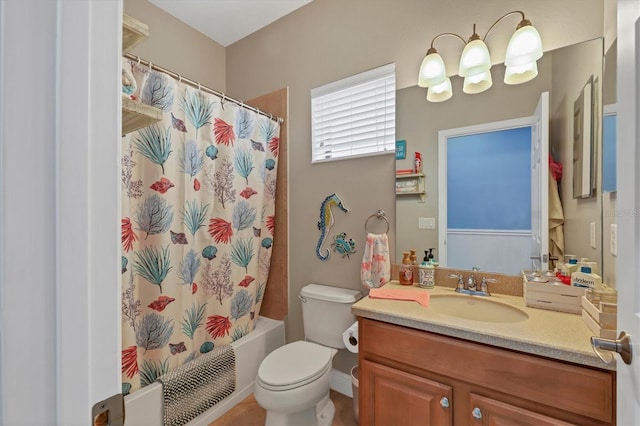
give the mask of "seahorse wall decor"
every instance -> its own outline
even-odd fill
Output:
[[[326,249],[324,256],[321,251],[322,246],[326,240],[329,232],[334,223],[334,219],[331,207],[335,206],[347,214],[349,210],[344,204],[340,197],[335,192],[325,198],[320,207],[320,219],[317,224],[318,228],[320,231],[320,237],[317,244],[316,253],[320,260],[327,260],[331,250]]]

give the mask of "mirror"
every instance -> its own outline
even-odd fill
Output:
[[[492,66],[493,86],[485,92],[474,95],[462,94],[462,79],[456,76],[452,78],[454,96],[444,103],[431,103],[426,100],[426,89],[415,86],[397,91],[397,115],[396,138],[406,141],[406,159],[395,162],[397,170],[413,169],[414,152],[421,152],[425,192],[424,203],[418,195],[403,194],[396,197],[396,262],[400,261],[403,251],[416,248],[422,259],[422,251],[438,247],[438,131],[532,116],[541,93],[547,91],[550,95],[550,140],[549,151],[554,160],[563,165],[562,178],[557,186],[564,215],[564,253],[596,260],[602,269],[609,268],[603,265],[603,234],[601,176],[601,151],[603,80],[603,39],[595,39],[548,52],[538,61],[539,75],[533,80],[522,85],[508,86],[503,83],[504,65]],[[594,118],[591,127],[593,144],[589,145],[592,155],[587,168],[594,183],[591,197],[573,198],[573,119],[575,102],[583,93],[588,81],[591,86],[591,101],[589,105]],[[477,266],[482,270],[510,274],[531,266],[531,259],[522,259],[519,265],[510,265],[509,270],[486,268],[482,265],[466,265],[465,270]],[[465,206],[472,213],[486,207],[476,201]],[[500,257],[499,244],[492,244],[490,248],[493,256]],[[455,170],[456,165],[450,165],[449,170]],[[496,210],[495,215],[507,214]],[[615,77],[615,71],[606,75]]]

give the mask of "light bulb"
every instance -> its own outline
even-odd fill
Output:
[[[491,58],[487,46],[481,39],[477,38],[466,44],[460,59],[459,72],[459,76],[466,77],[487,71],[491,68]]]
[[[446,79],[446,69],[442,58],[434,48],[430,48],[423,60],[419,71],[418,82],[418,86],[423,87],[429,87],[440,84]]]
[[[452,97],[452,89],[451,82],[450,78],[446,78],[443,82],[437,85],[429,87],[427,93],[426,99],[431,102],[440,102],[448,100]]]
[[[486,71],[486,72],[473,75],[469,77],[464,78],[463,88],[463,92],[469,94],[475,94],[480,93],[488,89],[492,86],[492,77],[490,71]]]
[[[505,72],[504,83],[511,85],[524,83],[529,81],[536,77],[538,73],[538,70],[536,61],[531,62],[531,63],[520,66],[507,66]]]
[[[518,28],[511,38],[508,45],[505,57],[505,66],[522,66],[538,60],[543,56],[541,39],[537,30],[532,26],[528,20],[524,20],[519,24]]]

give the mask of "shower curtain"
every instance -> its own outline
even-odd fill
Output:
[[[162,109],[162,121],[123,136],[122,141],[122,362],[123,394],[127,394],[153,382],[161,375],[211,350],[240,338],[253,330],[267,282],[274,233],[276,177],[280,127],[276,121],[229,101],[188,86],[163,73],[124,60],[123,65],[135,78],[133,98]]]

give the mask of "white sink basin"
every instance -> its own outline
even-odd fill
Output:
[[[484,297],[453,294],[432,294],[430,297],[429,309],[445,315],[471,320],[477,321],[497,323],[515,323],[527,320],[529,317],[527,313],[515,307],[491,300],[490,296],[486,298]]]

